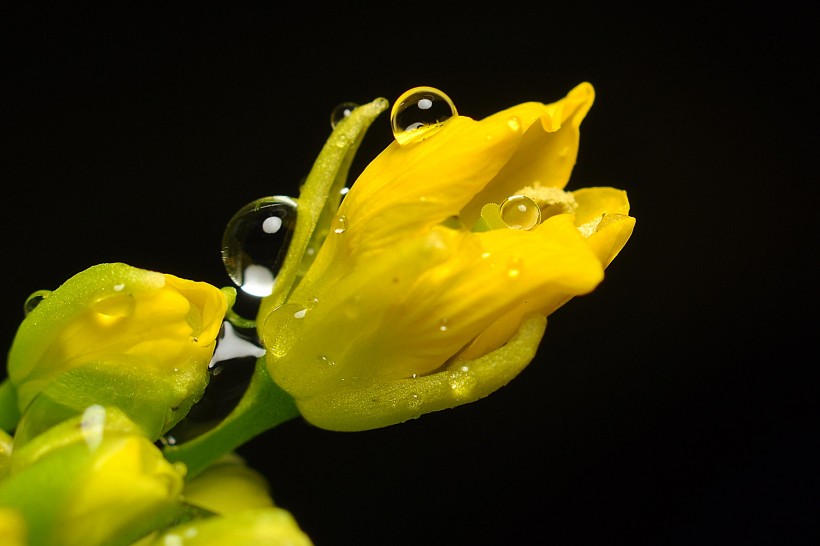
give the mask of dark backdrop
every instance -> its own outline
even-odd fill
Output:
[[[27,294],[54,286],[92,264],[115,260],[226,286],[219,252],[222,229],[235,210],[261,195],[294,194],[329,132],[328,114],[338,102],[394,98],[413,85],[432,85],[448,92],[463,114],[478,118],[525,100],[555,101],[582,80],[594,84],[597,100],[583,126],[579,159],[570,187],[610,185],[628,190],[637,224],[634,235],[598,290],[555,313],[536,360],[507,387],[480,402],[382,430],[358,433],[327,433],[297,419],[261,436],[241,449],[246,458],[269,477],[276,502],[292,512],[318,546],[395,544],[806,543],[817,513],[816,425],[810,404],[817,388],[806,374],[818,328],[810,307],[816,245],[816,162],[807,160],[817,134],[809,86],[813,34],[808,15],[781,8],[775,13],[693,6],[642,11],[547,6],[525,9],[507,3],[452,9],[440,4],[323,8],[305,3],[281,11],[242,7],[223,11],[124,9],[108,12],[73,9],[17,11],[4,16],[0,36],[3,82],[2,208],[3,260],[0,344],[9,347]],[[386,113],[366,136],[353,171],[361,169],[391,138]]]

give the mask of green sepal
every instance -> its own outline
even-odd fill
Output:
[[[250,385],[234,410],[214,428],[193,439],[174,445],[168,445],[163,449],[167,460],[183,462],[188,469],[186,479],[193,478],[214,462],[258,435],[284,422],[300,416],[292,397],[274,383],[268,374],[264,357],[257,361]]]
[[[379,114],[386,110],[390,103],[383,97],[354,109],[350,115],[339,122],[326,142],[300,190],[294,232],[272,293],[263,299],[258,314],[261,321],[274,309],[283,303],[310,263],[329,230],[341,197],[340,190],[344,186],[352,160],[368,128]]]
[[[451,408],[483,398],[506,384],[525,368],[534,357],[546,327],[546,317],[534,314],[525,317],[513,337],[503,346],[472,361],[454,361],[435,372],[427,375],[391,381],[375,382],[361,386],[334,389],[325,394],[297,401],[297,406],[304,417],[314,425],[330,430],[347,431],[367,430],[400,423],[430,412]]]

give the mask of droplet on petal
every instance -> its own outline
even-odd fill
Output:
[[[333,366],[337,363],[331,358],[325,355],[319,355],[318,357],[318,361],[320,365],[327,366]]]
[[[513,257],[509,262],[507,272],[509,278],[513,279],[518,278],[522,271],[523,263],[520,257]]]
[[[450,98],[443,92],[432,87],[417,87],[407,91],[398,98],[391,111],[391,124],[394,136],[399,144],[403,145],[419,141],[429,137],[439,130],[446,120],[457,115],[456,107]]]
[[[223,235],[222,248],[222,257],[226,270],[232,281],[246,293],[260,298],[270,294],[288,247],[296,221],[297,205],[293,199],[283,196],[274,196],[258,199],[241,208],[230,220]]]
[[[94,310],[98,314],[98,318],[110,319],[123,318],[132,315],[136,307],[136,301],[134,297],[129,294],[123,293],[118,293],[113,295],[103,296],[91,303],[90,308]]]
[[[514,195],[504,200],[500,206],[500,211],[501,217],[504,222],[509,228],[525,230],[529,230],[539,225],[541,220],[541,211],[537,203],[528,197],[521,195]]]
[[[337,234],[341,234],[345,232],[347,228],[347,218],[343,215],[339,215],[334,219],[332,227],[333,229],[333,233]]]
[[[332,128],[334,128],[345,118],[349,116],[359,105],[352,102],[344,102],[335,107],[332,111],[330,117],[330,123]]]
[[[44,299],[51,295],[52,292],[48,290],[40,290],[33,293],[28,297],[24,303],[24,312],[25,316],[32,312]]]

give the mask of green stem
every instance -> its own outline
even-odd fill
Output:
[[[188,468],[187,478],[194,477],[216,460],[262,433],[282,423],[300,415],[292,398],[272,381],[266,369],[264,359],[260,359],[257,363],[252,380],[244,396],[232,413],[214,428],[194,439],[178,445],[167,446],[164,450],[166,458],[173,462],[183,462]]]
[[[262,300],[258,315],[265,318],[276,308],[283,304],[297,280],[298,275],[303,266],[303,259],[317,229],[321,222],[326,229],[329,225],[339,201],[339,192],[345,181],[353,158],[367,130],[376,117],[388,107],[388,101],[382,97],[357,108],[337,125],[326,142],[311,169],[297,199],[298,206],[293,236],[289,244],[287,254],[277,275],[273,293]]]
[[[7,377],[0,385],[0,428],[10,434],[15,429],[19,421],[20,417],[16,392],[10,380]]]

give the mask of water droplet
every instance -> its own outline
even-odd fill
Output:
[[[39,290],[29,295],[24,304],[24,315],[26,316],[34,310],[43,300],[51,295],[52,291],[46,290]]]
[[[509,228],[525,230],[530,230],[540,224],[541,218],[541,211],[537,203],[528,197],[521,195],[515,195],[506,199],[501,203],[500,210],[501,217],[504,222]]]
[[[510,129],[515,132],[516,132],[520,131],[521,127],[519,119],[517,116],[513,116],[507,120],[507,124]]]
[[[417,393],[412,393],[406,400],[407,408],[412,411],[416,411],[420,409],[422,405],[422,400]]]
[[[173,435],[167,434],[159,438],[159,441],[162,446],[173,446],[177,444],[177,440]]]
[[[303,309],[296,311],[293,315],[294,318],[300,319],[304,318],[307,312],[307,309]]]
[[[517,257],[515,257],[510,260],[508,268],[507,273],[510,278],[517,278],[521,274],[523,263],[521,259]]]
[[[396,100],[391,112],[391,124],[394,136],[399,144],[403,145],[422,140],[431,136],[438,131],[446,120],[457,115],[456,107],[450,98],[443,92],[432,87],[417,87],[407,91]]]
[[[443,319],[439,321],[438,330],[442,332],[443,332],[447,331],[448,327],[447,322],[448,324],[448,319]]]
[[[284,196],[273,196],[256,200],[241,208],[230,220],[223,235],[222,246],[222,257],[226,270],[232,281],[246,293],[258,297],[264,297],[272,292],[275,279],[285,255],[295,226],[297,209],[296,201]]]
[[[229,321],[224,321],[209,366],[212,369],[222,362],[239,358],[245,358],[250,357],[256,359],[265,356],[266,350],[258,345],[258,341],[249,339],[238,334],[234,326]]]
[[[333,224],[333,233],[340,234],[344,233],[347,228],[347,218],[343,215],[339,215],[334,219]]]
[[[94,404],[85,409],[81,418],[81,430],[83,438],[91,451],[97,449],[102,442],[103,438],[106,419],[106,409],[100,405]]]
[[[359,105],[352,102],[344,102],[335,107],[332,111],[330,117],[330,123],[332,128],[335,128],[342,120],[350,115]]]
[[[90,308],[103,317],[110,318],[122,318],[130,316],[134,311],[136,307],[136,302],[133,296],[126,294],[118,293],[111,295],[104,296],[91,303]]]
[[[319,355],[318,360],[321,365],[328,366],[333,366],[336,364],[334,360],[325,355]]]
[[[478,383],[477,379],[467,366],[463,366],[459,371],[451,373],[450,382],[450,388],[457,399],[468,397]]]

